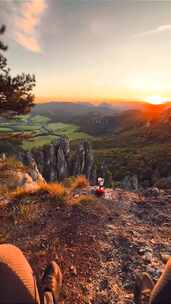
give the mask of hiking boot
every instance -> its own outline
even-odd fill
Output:
[[[55,261],[52,261],[46,268],[42,279],[43,289],[44,293],[51,292],[53,297],[54,304],[57,304],[62,285],[62,275],[61,271],[59,267]]]

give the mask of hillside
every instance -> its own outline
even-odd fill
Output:
[[[10,120],[5,119],[1,117],[0,120],[0,133],[1,139],[6,140],[10,139],[13,136],[21,147],[26,150],[30,150],[34,148],[42,147],[44,145],[49,144],[62,136],[68,136],[70,140],[78,140],[86,138],[91,140],[91,136],[86,133],[80,131],[79,126],[71,123],[64,123],[59,120],[54,121],[49,118],[47,112],[44,116],[42,115],[35,115],[32,113],[27,115],[23,115]]]
[[[148,271],[156,281],[163,266],[161,254],[171,254],[170,247],[171,199],[170,193],[161,191],[158,197],[151,196],[147,197],[120,189],[108,189],[105,198],[97,198],[91,194],[93,187],[77,188],[82,185],[77,183],[77,187],[65,188],[67,195],[59,197],[60,187],[43,188],[31,194],[30,191],[17,191],[12,196],[9,191],[7,196],[1,197],[0,214],[1,223],[0,230],[0,243],[9,242],[18,246],[23,250],[40,280],[44,269],[48,262],[53,259],[57,260],[64,274],[64,280],[60,303],[93,304],[112,304],[116,303],[129,304],[133,303],[134,276],[137,271]]]
[[[127,175],[136,175],[142,187],[165,184],[166,188],[170,187],[171,165],[171,126],[170,103],[157,106],[141,103],[138,109],[135,108],[127,109],[128,104],[124,104],[124,110],[120,111],[113,106],[105,103],[97,106],[89,104],[65,103],[60,103],[40,104],[35,107],[30,115],[22,116],[12,120],[5,120],[1,118],[0,123],[0,133],[1,137],[0,150],[1,152],[17,154],[15,152],[22,149],[29,150],[35,156],[39,170],[43,166],[47,159],[47,155],[52,152],[51,147],[56,145],[57,141],[62,137],[69,138],[70,154],[66,164],[69,175],[75,175],[72,169],[74,166],[73,156],[79,151],[80,141],[89,141],[94,157],[92,177],[100,174],[104,176],[107,181],[112,178],[112,182],[120,184]],[[52,158],[56,161],[56,156],[51,154],[51,160]],[[56,167],[55,163],[50,167]],[[52,175],[48,167],[49,175]],[[137,104],[132,104],[129,106],[134,106]]]
[[[132,143],[141,144],[155,142],[166,142],[170,141],[170,111],[169,104],[156,106],[144,103],[140,103],[139,106],[135,103],[131,104],[123,103],[122,107],[118,105],[101,104],[97,106],[90,104],[53,102],[51,103],[36,105],[33,109],[31,114],[19,116],[12,120],[1,118],[0,121],[0,135],[6,135],[6,137],[12,134],[22,134],[24,139],[23,142],[23,146],[25,149],[29,149],[47,144],[51,142],[60,136],[68,136],[73,141],[85,138],[95,141],[107,136],[111,148],[113,143],[118,146],[124,142],[126,146]]]

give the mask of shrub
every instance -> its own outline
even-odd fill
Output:
[[[24,188],[26,187],[16,187],[18,188],[14,191],[10,193],[11,198],[20,198],[26,196],[30,194],[33,194],[40,190],[40,185],[35,183],[36,184],[29,186],[31,187]]]
[[[21,217],[25,220],[30,220],[32,215],[31,213],[31,209],[29,205],[25,205],[20,203],[20,204],[17,205],[17,209],[20,214]]]
[[[9,169],[17,170],[19,169],[25,172],[25,168],[23,164],[13,156],[10,156],[8,157],[4,160],[2,160],[0,161],[1,169],[6,170],[11,170]]]
[[[112,184],[112,188],[117,188],[121,187],[121,182],[117,181],[113,181]]]
[[[20,187],[15,190],[11,195],[12,198],[20,198],[27,195],[32,194],[47,194],[52,198],[58,199],[63,201],[65,198],[66,192],[64,187],[62,184],[54,183],[38,183],[40,184],[35,184],[35,186],[27,188]]]
[[[53,198],[62,200],[63,201],[66,197],[66,192],[64,186],[62,184],[54,183],[42,183],[38,185],[40,186],[39,187],[38,192],[41,192],[49,194],[49,196]]]
[[[85,176],[77,176],[74,181],[71,185],[70,190],[73,191],[79,188],[83,188],[88,186],[89,185],[88,181]]]
[[[75,181],[75,177],[74,176],[70,176],[70,177],[64,179],[63,183],[66,188],[70,188],[74,182]]]

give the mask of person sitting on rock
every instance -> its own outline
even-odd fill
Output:
[[[54,260],[49,264],[45,270],[42,281],[42,286],[38,292],[38,287],[35,276],[31,267],[20,249],[13,245],[9,244],[2,244],[0,247],[0,304],[57,304],[62,285],[62,272]],[[171,257],[168,257],[167,263],[164,270],[155,286],[150,276],[146,273],[141,274],[141,276],[137,276],[136,281],[134,302],[137,304],[144,304],[143,300],[149,292],[148,304],[171,304]]]
[[[104,178],[100,177],[98,177],[98,182],[99,188],[103,188],[104,186]]]
[[[100,177],[98,177],[98,186],[96,190],[96,195],[100,196],[104,194],[105,190],[104,192],[104,178]]]
[[[0,247],[0,304],[57,304],[58,302],[59,295],[62,285],[62,274],[60,269],[56,262],[52,261],[45,270],[41,284],[41,288],[38,292],[38,285],[35,276],[31,267],[20,249],[13,245],[9,244],[2,244]]]

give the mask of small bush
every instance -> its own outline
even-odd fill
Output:
[[[73,191],[77,189],[87,187],[89,185],[88,181],[85,176],[79,176],[77,177],[76,177],[74,181],[71,185],[71,191]]]
[[[0,165],[1,169],[6,170],[8,169],[9,170],[11,169],[16,170],[20,169],[21,170],[24,172],[25,172],[25,168],[23,164],[13,156],[9,156],[11,157],[7,157],[5,160],[1,160],[0,163]]]
[[[71,176],[69,177],[64,179],[63,183],[66,188],[71,188],[71,187],[74,182],[76,178],[77,177]]]
[[[39,186],[38,192],[43,192],[49,194],[50,197],[57,199],[64,200],[66,196],[66,192],[64,186],[62,184],[54,183],[41,183]]]
[[[51,197],[57,199],[59,199],[63,201],[65,198],[66,192],[64,187],[62,184],[52,183],[42,183],[38,184],[35,184],[35,186],[32,186],[28,188],[18,187],[15,191],[11,193],[11,197],[14,198],[20,198],[24,196],[26,196],[30,194],[47,194]]]
[[[31,210],[29,205],[19,204],[18,203],[17,209],[19,212],[21,217],[25,220],[30,220],[31,218]]]
[[[117,181],[113,181],[112,184],[112,188],[117,188],[121,187],[121,182]]]

